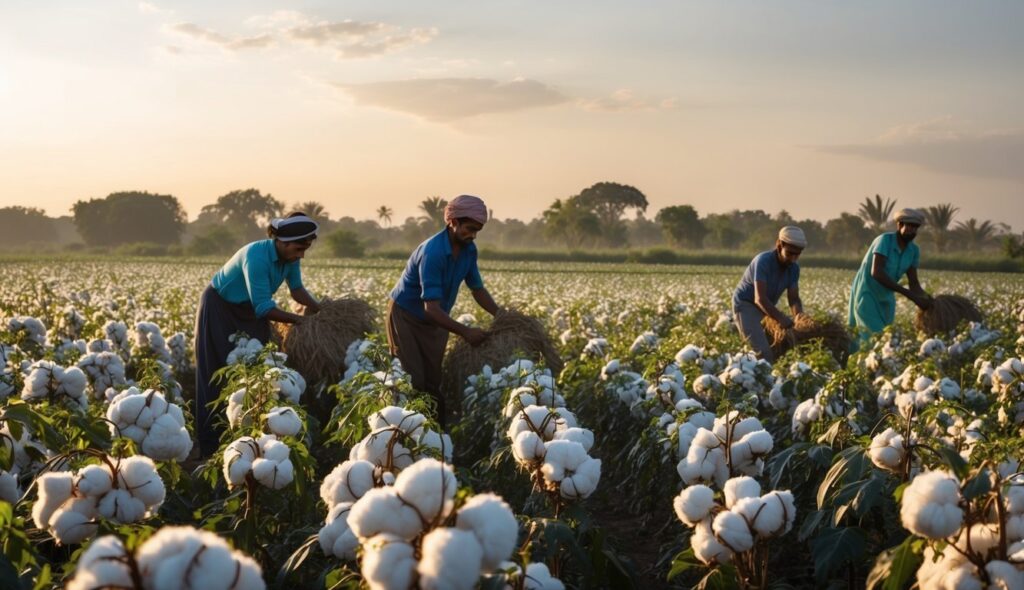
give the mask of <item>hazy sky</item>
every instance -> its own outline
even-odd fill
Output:
[[[0,6],[0,204],[44,207],[51,215],[67,214],[73,202],[127,189],[177,195],[192,218],[206,204],[232,189],[255,187],[290,204],[318,199],[333,217],[373,218],[378,205],[391,206],[399,223],[426,197],[477,193],[500,217],[534,218],[552,202],[602,180],[632,184],[648,195],[650,217],[663,206],[690,203],[702,214],[746,207],[822,219],[855,210],[864,197],[880,193],[905,205],[956,204],[959,220],[975,217],[1024,226],[1024,2],[905,1],[565,1],[251,1],[3,0]]]

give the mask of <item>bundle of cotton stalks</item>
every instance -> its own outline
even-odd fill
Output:
[[[125,437],[134,441],[143,454],[157,461],[182,461],[187,458],[192,447],[192,440],[186,427],[184,414],[178,405],[168,402],[162,393],[153,389],[142,391],[135,387],[131,387],[118,394],[111,400],[106,413],[112,435]]]
[[[88,406],[88,398],[85,392],[87,384],[86,374],[80,369],[74,366],[65,368],[46,360],[41,360],[31,364],[20,395],[23,400],[34,402],[47,400],[53,403],[61,402],[74,409],[85,410]]]

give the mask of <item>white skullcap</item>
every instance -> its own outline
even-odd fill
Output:
[[[908,223],[918,225],[923,225],[925,221],[925,216],[923,212],[917,209],[911,208],[903,208],[894,215],[894,221]]]
[[[806,238],[803,230],[795,226],[786,226],[781,228],[778,234],[778,239],[787,244],[801,248],[806,248],[807,244]]]

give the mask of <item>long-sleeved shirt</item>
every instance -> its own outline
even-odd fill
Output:
[[[300,261],[284,262],[279,259],[274,240],[268,239],[250,243],[239,249],[212,278],[211,284],[225,300],[232,303],[251,302],[258,317],[263,317],[277,306],[273,296],[283,282],[287,281],[289,289],[302,288]]]
[[[464,281],[470,289],[483,288],[483,282],[477,266],[477,250],[475,244],[470,243],[463,247],[457,258],[453,257],[451,245],[446,228],[423,242],[414,250],[401,277],[390,295],[397,305],[420,319],[425,319],[424,301],[439,301],[445,312],[450,313],[455,303],[460,285]]]

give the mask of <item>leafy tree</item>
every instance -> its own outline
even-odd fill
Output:
[[[356,233],[352,231],[344,229],[339,229],[327,235],[325,238],[328,247],[333,256],[345,258],[362,258],[365,254],[365,245]]]
[[[178,243],[186,226],[186,214],[175,196],[133,191],[113,193],[104,198],[76,202],[72,207],[75,225],[87,245],[105,246],[130,243],[147,242],[167,245]]]
[[[218,224],[208,226],[195,235],[191,242],[186,246],[186,252],[193,256],[211,256],[215,255],[224,256],[233,254],[239,247],[245,243],[244,239],[228,226]]]
[[[53,219],[47,217],[44,211],[40,209],[17,206],[0,208],[0,244],[10,247],[16,247],[27,243],[42,242],[53,242],[57,237]]]
[[[544,222],[544,232],[546,237],[553,242],[557,243],[561,242],[570,248],[578,248],[589,242],[595,241],[600,237],[602,229],[600,219],[592,210],[581,203],[577,195],[564,200],[557,199],[542,215]]]
[[[383,225],[390,226],[392,221],[393,210],[391,208],[384,205],[381,205],[376,211],[377,216],[379,220]]]
[[[592,211],[596,214],[600,222],[602,234],[605,242],[611,245],[617,245],[624,241],[624,233],[621,221],[622,216],[626,209],[632,208],[638,212],[646,211],[648,202],[644,194],[633,186],[620,184],[612,182],[599,182],[585,189],[578,195],[579,205]]]
[[[947,203],[927,207],[924,212],[929,228],[929,232],[939,252],[945,252],[950,235],[950,228],[955,214],[959,209],[951,204]]]
[[[884,204],[880,195],[876,194],[873,200],[867,196],[862,204],[861,202],[858,212],[858,216],[876,233],[882,233],[886,228],[893,210],[897,201],[886,197]]]
[[[420,203],[419,208],[423,214],[420,218],[421,224],[429,226],[433,228],[439,228],[445,226],[444,214],[444,210],[448,203],[448,201],[438,196],[433,196],[425,199]]]
[[[844,211],[839,218],[831,219],[825,224],[826,242],[830,248],[843,252],[858,252],[869,243],[873,235],[872,230],[866,227],[862,218]]]
[[[662,208],[657,214],[655,220],[659,223],[666,238],[672,245],[691,248],[698,248],[702,245],[704,238],[708,231],[701,221],[695,208],[690,205],[680,205]]]
[[[984,248],[992,239],[996,235],[997,226],[988,219],[979,223],[976,218],[971,218],[964,222],[958,222],[954,231],[962,240],[969,250],[976,251]]]
[[[240,190],[236,190],[219,197],[215,203],[202,207],[202,213],[210,213],[220,222],[238,228],[246,240],[264,237],[264,229],[271,219],[281,215],[284,207],[282,202],[268,194],[264,195],[254,188]]]
[[[709,214],[704,220],[704,224],[708,232],[705,238],[705,245],[712,248],[729,249],[735,249],[739,247],[743,240],[744,234],[738,229],[732,217],[727,214]]]

